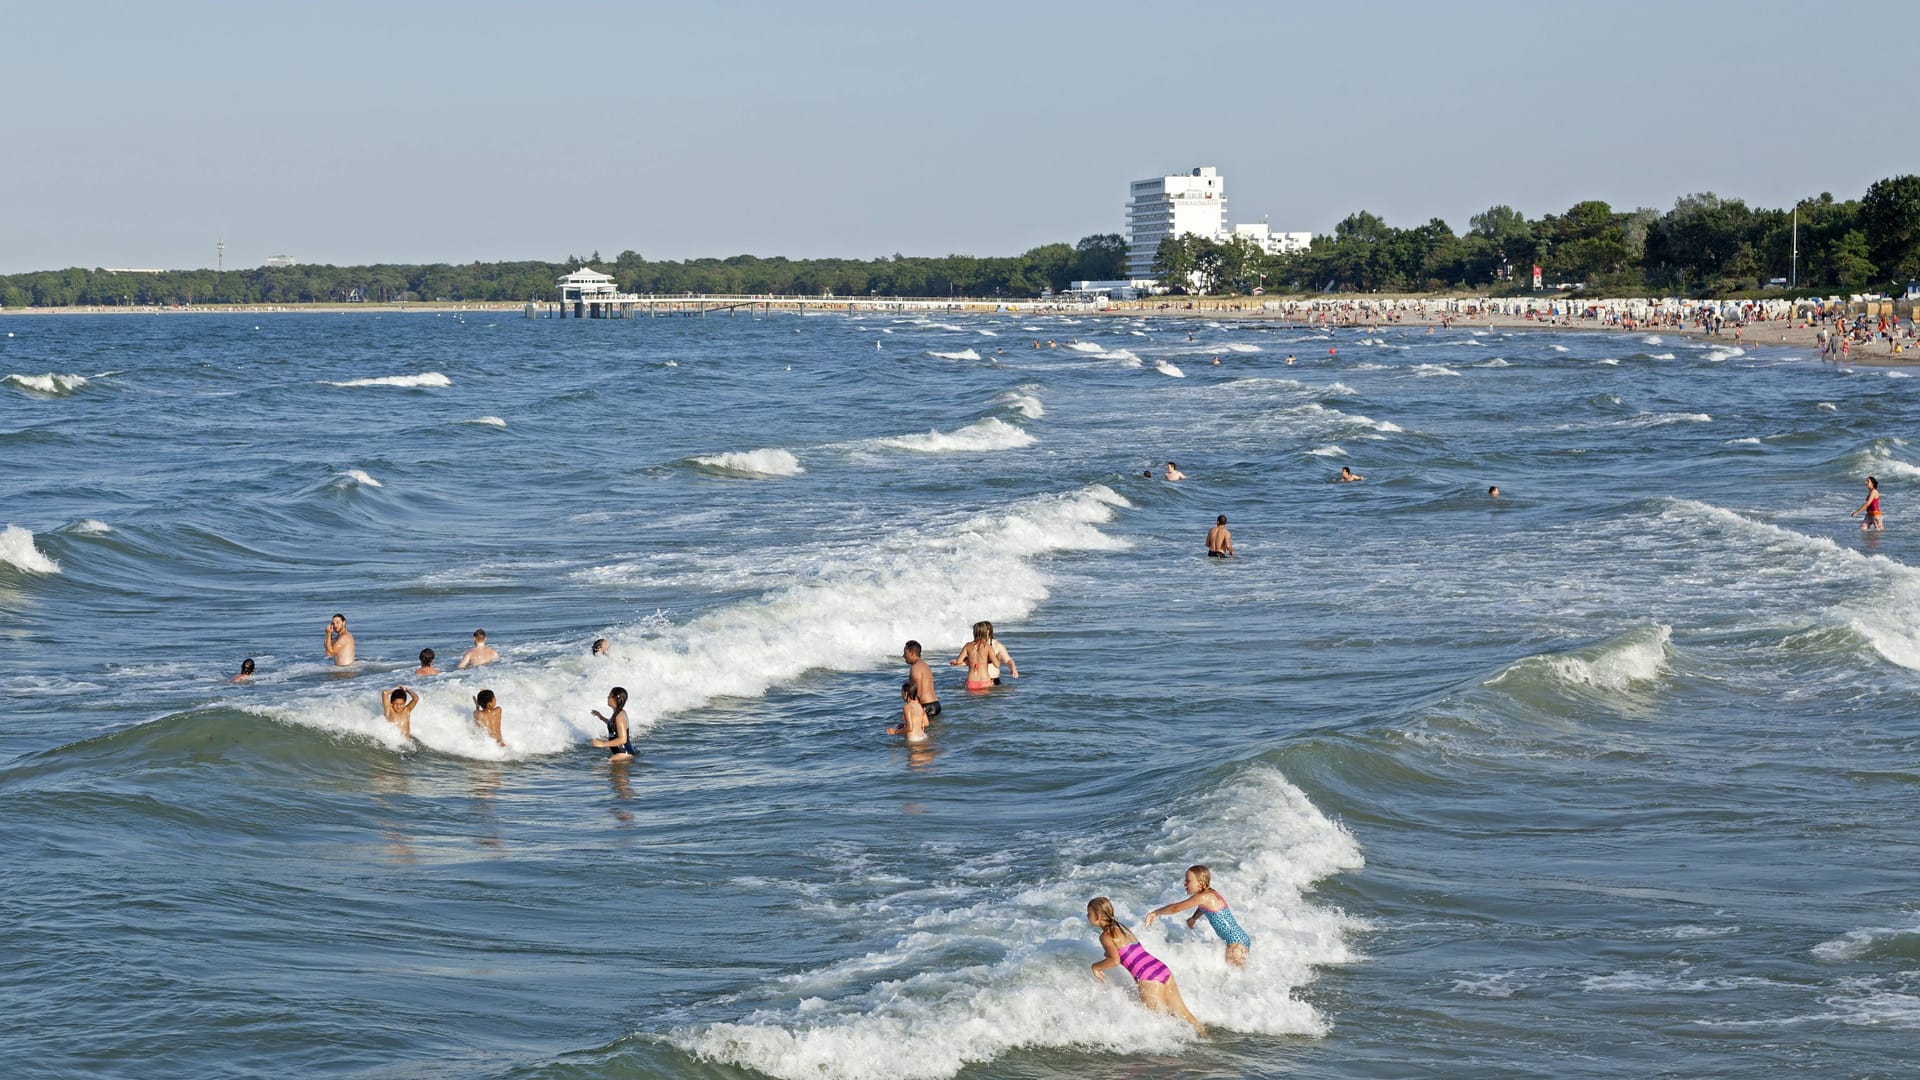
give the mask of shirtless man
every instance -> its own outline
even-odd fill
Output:
[[[1166,463],[1165,475],[1165,480],[1172,482],[1177,482],[1185,479],[1185,474],[1178,470],[1174,462],[1170,461]]]
[[[476,629],[472,636],[474,644],[463,656],[458,665],[459,670],[479,666],[498,660],[498,652],[486,644],[487,635],[484,629]]]
[[[1217,516],[1217,523],[1209,530],[1206,539],[1208,557],[1223,558],[1236,558],[1225,514]]]
[[[335,665],[342,667],[352,665],[355,659],[355,644],[353,635],[347,629],[346,619],[343,614],[337,613],[332,616],[326,629],[325,642],[325,652]]]
[[[398,686],[382,697],[383,711],[386,719],[398,727],[403,738],[410,739],[410,715],[420,700],[419,696],[404,686]]]
[[[1367,479],[1363,476],[1355,473],[1347,466],[1342,466],[1341,471],[1338,477],[1339,482],[1345,483],[1358,482]]]
[[[902,656],[911,669],[909,677],[914,687],[916,698],[929,719],[939,716],[942,712],[931,669],[923,660],[921,644],[916,640],[910,640],[905,643]]]

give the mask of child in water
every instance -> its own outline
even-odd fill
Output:
[[[475,708],[473,712],[473,719],[493,741],[504,749],[504,744],[501,734],[501,727],[503,711],[493,691],[483,688],[474,698]]]
[[[1105,955],[1090,966],[1097,981],[1105,982],[1104,971],[1123,966],[1136,982],[1142,1003],[1154,1011],[1175,1015],[1192,1025],[1198,1035],[1206,1036],[1206,1029],[1189,1011],[1180,994],[1174,976],[1165,964],[1147,952],[1128,928],[1117,920],[1110,898],[1102,896],[1092,899],[1086,907],[1089,924],[1101,929],[1100,939]]]
[[[929,741],[926,732],[928,721],[924,707],[918,701],[914,681],[908,680],[901,685],[902,711],[901,722],[898,726],[886,729],[888,735],[904,735],[908,743],[913,744]]]
[[[1144,925],[1150,926],[1157,917],[1176,914],[1191,908],[1196,910],[1185,922],[1189,928],[1194,927],[1202,916],[1207,918],[1218,937],[1226,943],[1225,960],[1236,967],[1244,967],[1252,939],[1240,926],[1223,896],[1212,888],[1210,868],[1197,864],[1188,868],[1184,876],[1183,885],[1188,894],[1187,899],[1158,908],[1146,915]]]
[[[411,713],[420,701],[418,695],[403,686],[397,686],[383,698],[383,711],[385,718],[399,728],[403,739],[410,739],[410,719]]]
[[[609,750],[608,761],[631,761],[637,754],[631,740],[625,708],[629,694],[624,688],[616,686],[610,690],[607,701],[612,716],[604,716],[596,709],[591,714],[606,725],[609,733],[605,739],[591,739],[591,745]]]

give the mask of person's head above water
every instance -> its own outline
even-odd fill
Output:
[[[419,659],[421,666],[432,666],[436,655],[433,649],[429,648],[423,648],[419,654]]]
[[[255,673],[256,665],[255,660],[251,657],[243,659],[241,664],[239,673],[242,675],[251,675]]]
[[[1186,872],[1186,877],[1192,879],[1193,884],[1198,888],[1194,891],[1204,891],[1211,888],[1211,875],[1209,866],[1196,864],[1189,867]]]
[[[342,629],[346,626],[347,620],[343,613],[335,613],[331,618],[331,622],[337,625],[337,627]]]
[[[472,637],[476,644],[484,643],[487,638],[487,632],[483,629],[477,629],[473,632]]]
[[[972,632],[975,640],[984,640],[991,636],[991,623],[981,622],[977,622],[972,625]]]
[[[1221,525],[1225,525],[1228,523],[1228,519],[1226,515],[1222,514],[1217,516],[1217,524]]]
[[[597,638],[592,642],[590,655],[602,655],[606,654],[608,650],[607,639],[603,638]]]
[[[616,686],[609,691],[609,704],[616,710],[624,709],[629,697],[628,692],[624,687]]]
[[[489,709],[494,707],[496,699],[494,692],[489,689],[483,689],[476,694],[475,699],[476,706],[482,709]]]
[[[913,681],[910,679],[903,682],[901,689],[901,695],[903,700],[916,700],[915,686]]]
[[[1487,494],[1491,497],[1500,497],[1500,490],[1498,486],[1489,486]]]
[[[1349,467],[1343,465],[1341,468],[1341,475],[1344,477],[1352,476],[1354,475]]]
[[[390,692],[389,700],[395,704],[405,704],[407,697],[407,692],[404,687],[397,687]]]
[[[911,660],[918,659],[922,652],[921,644],[916,640],[908,640],[903,647],[903,655],[906,659]]]

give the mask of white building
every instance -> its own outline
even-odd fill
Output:
[[[1127,208],[1129,240],[1127,271],[1129,278],[1150,278],[1154,259],[1162,240],[1170,236],[1191,234],[1218,239],[1226,230],[1226,199],[1223,179],[1214,167],[1198,167],[1186,175],[1158,177],[1135,181],[1130,186],[1131,200]]]
[[[279,268],[292,267],[299,264],[296,258],[282,254],[267,258],[262,265],[267,268]]]
[[[1266,223],[1253,224],[1239,224],[1232,227],[1231,238],[1249,241],[1268,255],[1277,255],[1309,250],[1312,240],[1312,232],[1272,232]]]

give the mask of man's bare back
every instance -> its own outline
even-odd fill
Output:
[[[485,643],[487,636],[484,630],[476,630],[473,635],[474,645],[463,656],[458,665],[460,669],[478,666],[493,662],[498,659],[498,652]]]
[[[1235,554],[1225,515],[1220,515],[1217,520],[1217,524],[1210,529],[1206,538],[1207,553],[1211,557],[1234,558]]]

